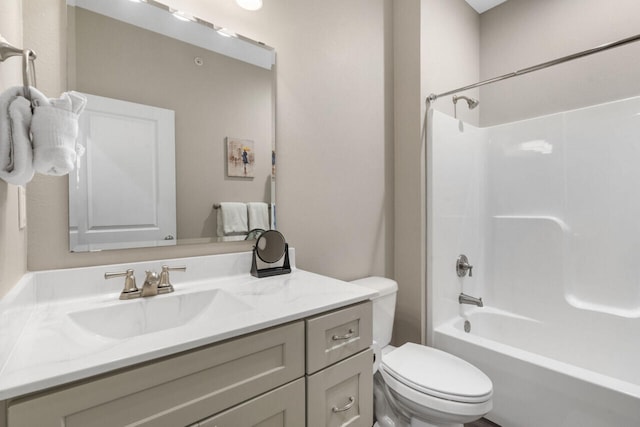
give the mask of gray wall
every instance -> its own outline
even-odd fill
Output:
[[[180,240],[216,236],[216,212],[211,208],[214,203],[236,201],[244,202],[255,201],[271,202],[272,101],[273,71],[255,66],[79,8],[70,8],[68,13],[75,13],[76,35],[75,84],[70,85],[77,91],[169,109],[176,112],[176,187],[177,233]],[[253,178],[231,178],[226,176],[226,137],[253,140],[256,159]],[[202,58],[203,66],[194,65],[194,57]],[[130,58],[141,58],[137,62]]]
[[[422,88],[421,92],[423,101],[431,93],[437,94],[470,84],[478,81],[480,73],[479,65],[480,59],[479,41],[480,37],[480,15],[463,0],[450,1],[428,0],[422,15],[423,28],[422,39],[423,43],[422,56]],[[466,102],[462,101],[457,104],[457,117],[473,124],[477,124],[479,119],[479,108],[468,110]],[[432,107],[449,115],[455,113],[451,95],[437,100]],[[431,324],[432,312],[427,310],[422,322],[423,329],[422,338],[427,335],[427,323]],[[477,98],[479,93],[477,89],[458,94]],[[467,250],[462,241],[451,242],[458,246],[461,254]],[[427,180],[423,194],[431,195],[428,188],[432,183]],[[432,160],[430,150],[427,146],[427,168]],[[425,259],[434,255],[431,249],[427,247]],[[426,284],[422,287],[428,292],[427,298],[432,296]],[[431,275],[433,270],[425,273]],[[454,265],[453,258],[450,265]]]
[[[636,0],[615,0],[606,2],[595,0],[511,0],[481,15],[481,78],[485,79],[500,75],[637,34],[640,28],[640,3]],[[637,74],[640,64],[640,42],[606,52],[484,87],[481,91],[481,125],[492,125],[587,106],[640,94],[640,79]]]
[[[26,247],[26,230],[20,230],[18,220],[18,188],[0,180],[0,297],[6,293],[25,272],[27,256]],[[1,0],[0,5],[0,26],[2,36],[16,47],[22,47],[23,43],[22,36],[22,8],[20,0]],[[13,57],[0,64],[0,92],[10,87],[22,84],[21,63],[21,57]]]
[[[478,79],[478,58],[479,16],[464,0],[403,0],[394,3],[395,143],[395,271],[399,289],[394,337],[396,345],[408,341],[420,342],[425,340],[427,315],[426,306],[426,260],[429,254],[425,246],[426,224],[425,204],[426,200],[424,118],[426,110],[425,99],[429,93],[445,91],[452,88],[474,82]],[[453,105],[450,98],[443,98],[434,105],[438,109],[453,115]],[[461,116],[473,122],[477,121],[477,111],[460,111]],[[469,95],[476,96],[473,91]]]
[[[240,10],[231,2],[206,2],[194,0],[171,2],[205,19],[276,47],[278,58],[277,142],[278,146],[278,224],[292,246],[297,249],[297,260],[301,268],[343,279],[352,279],[372,274],[393,276],[393,198],[392,129],[390,38],[391,0],[383,0],[266,2],[261,11],[253,13]],[[232,243],[72,254],[68,253],[67,232],[67,178],[37,176],[28,187],[29,236],[28,265],[31,270],[102,264],[226,252],[250,249],[250,244]],[[65,21],[57,18],[64,9],[63,1],[31,0],[27,3],[33,12],[25,15],[32,47],[40,52],[48,51],[54,39],[64,37]],[[39,87],[52,97],[63,90],[66,75],[64,53],[54,49],[58,57],[38,57]]]

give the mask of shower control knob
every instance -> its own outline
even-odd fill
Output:
[[[462,254],[457,258],[456,265],[456,272],[458,276],[458,277],[462,277],[466,276],[468,270],[469,274],[469,277],[472,277],[472,272],[473,266],[469,264],[469,262],[467,256],[463,254]]]

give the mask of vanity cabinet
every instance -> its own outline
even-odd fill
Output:
[[[336,426],[370,427],[373,423],[373,377],[372,373],[373,353],[370,347],[372,343],[372,302],[367,302],[306,319],[307,427]]]
[[[309,318],[141,364],[0,403],[0,427],[90,427],[139,426],[241,427],[248,426],[272,427],[329,426],[371,426],[373,417],[372,354],[370,349],[372,332],[371,303],[365,302]]]
[[[174,427],[192,424],[304,376],[304,322],[293,323],[163,359],[138,367],[123,370],[52,391],[11,401],[7,413],[9,427],[68,427],[161,426]],[[295,427],[300,423],[282,424]]]

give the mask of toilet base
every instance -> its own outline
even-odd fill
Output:
[[[410,427],[463,427],[463,424],[434,424],[420,420],[413,418],[411,421]]]
[[[461,424],[457,424],[437,425],[423,422],[423,421],[418,420],[414,419],[415,420],[411,420],[411,422],[410,427],[462,427],[465,425]],[[373,426],[374,427],[383,427],[377,422],[375,422]]]
[[[402,403],[400,398],[387,386],[380,372],[374,373],[374,409],[376,420],[374,427],[464,427],[463,423],[451,423],[441,419],[437,422],[420,419],[415,416],[415,408],[411,408]],[[474,419],[481,418],[481,415]]]

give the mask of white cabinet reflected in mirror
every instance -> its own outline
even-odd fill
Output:
[[[200,20],[178,20],[166,7],[152,1],[138,3],[127,0],[67,0],[69,30],[68,72],[69,88],[87,94],[89,102],[81,120],[81,140],[86,149],[78,168],[69,175],[70,250],[76,252],[123,248],[218,242],[256,238],[248,213],[267,212],[258,223],[275,227],[275,50],[240,36],[230,37],[213,25]],[[246,232],[218,223],[221,216],[218,207],[227,202],[248,203]],[[251,160],[251,173],[241,177],[229,170],[229,164]],[[247,142],[239,154],[227,149],[228,139]],[[266,209],[255,209],[256,205],[266,204]]]

